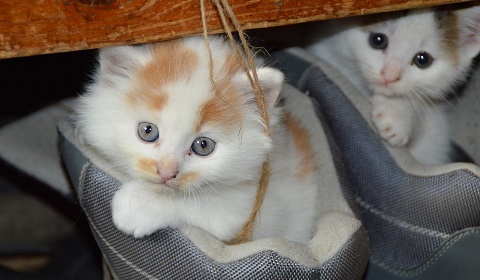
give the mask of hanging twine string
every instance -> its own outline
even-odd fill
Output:
[[[270,138],[270,131],[268,127],[269,121],[263,93],[261,89],[256,70],[256,65],[254,56],[246,39],[243,31],[227,0],[212,0],[220,16],[224,28],[231,44],[238,56],[242,58],[242,66],[249,80],[255,96],[258,108],[261,113],[262,121],[264,125],[264,133]],[[268,155],[262,166],[262,173],[260,178],[256,196],[252,210],[248,218],[240,230],[234,238],[226,242],[228,244],[238,244],[250,241],[252,237],[255,225],[256,217],[261,207],[268,185],[270,174],[270,167]],[[204,39],[207,46],[209,56],[210,78],[214,85],[213,72],[213,61],[211,49],[208,40],[208,36],[204,0],[200,0],[200,4]],[[239,45],[236,42],[232,34],[232,30],[230,26],[229,21],[233,24],[233,28],[237,31],[243,48],[243,55]]]
[[[201,14],[202,23],[203,31],[203,37],[207,48],[209,59],[209,76],[212,84],[215,88],[215,83],[213,77],[213,57],[209,43],[208,39],[207,24],[206,20],[205,7],[204,0],[200,0]]]

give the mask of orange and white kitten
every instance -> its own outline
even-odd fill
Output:
[[[283,86],[283,74],[275,69],[264,67],[256,69],[265,97],[272,134],[271,139],[265,135],[261,118],[250,84],[238,58],[224,37],[210,36],[209,41],[213,56],[213,85],[209,73],[209,58],[204,38],[194,37],[138,46],[123,46],[100,49],[99,67],[85,94],[80,99],[77,111],[79,132],[83,140],[111,162],[113,167],[126,177],[112,201],[113,220],[118,229],[138,238],[151,234],[159,229],[187,224],[202,228],[221,240],[229,240],[235,236],[247,219],[252,209],[264,160],[269,157],[271,164],[271,178],[254,234],[254,239],[274,236],[307,243],[315,228],[315,204],[317,193],[314,164],[307,132],[292,115],[276,105]],[[301,147],[296,139],[302,139]]]
[[[340,71],[367,97],[371,97],[373,107],[372,114],[372,121],[381,137],[390,144],[396,146],[407,146],[418,161],[430,165],[440,165],[450,161],[450,142],[451,126],[445,104],[445,100],[458,84],[465,81],[474,57],[480,52],[480,5],[458,10],[438,9],[424,9],[388,14],[383,18],[362,17],[329,21],[318,28],[312,36],[318,41],[307,47],[309,51],[330,63]],[[327,30],[331,34],[324,34]]]

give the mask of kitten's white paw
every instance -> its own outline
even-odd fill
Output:
[[[152,214],[146,208],[146,202],[139,193],[133,193],[126,188],[122,187],[114,196],[112,202],[112,215],[113,221],[116,227],[125,234],[132,235],[136,238],[141,238],[151,234],[159,229],[157,224],[152,219]]]
[[[373,106],[372,115],[372,120],[374,125],[381,137],[391,145],[394,146],[404,146],[409,142],[410,128],[403,115],[409,113],[402,110],[403,107],[401,103],[383,96],[379,95],[375,95],[371,100]]]

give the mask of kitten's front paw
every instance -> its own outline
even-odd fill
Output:
[[[116,227],[125,234],[132,235],[136,238],[141,238],[151,234],[157,230],[158,228],[154,226],[154,222],[149,219],[150,213],[146,213],[145,205],[145,201],[140,197],[133,195],[127,191],[121,189],[114,195],[112,202],[112,215],[113,221]]]
[[[372,115],[372,120],[374,125],[381,137],[393,146],[405,146],[409,140],[410,129],[402,114],[408,114],[408,112],[402,112],[402,106],[395,101],[380,95],[375,95],[371,100],[373,106]]]

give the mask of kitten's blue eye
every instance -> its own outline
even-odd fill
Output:
[[[423,69],[428,67],[432,64],[434,59],[432,58],[430,54],[424,51],[421,51],[415,55],[412,61],[416,66]]]
[[[191,150],[196,154],[200,156],[206,156],[210,154],[214,151],[216,143],[215,141],[209,138],[205,137],[200,137],[196,139],[195,139],[193,143],[192,142]]]
[[[379,33],[371,33],[369,37],[369,43],[372,48],[377,49],[386,49],[388,45],[388,38],[385,34]]]
[[[159,138],[159,134],[158,129],[156,126],[151,123],[147,122],[140,122],[138,125],[138,135],[143,141],[148,142],[154,142]]]

